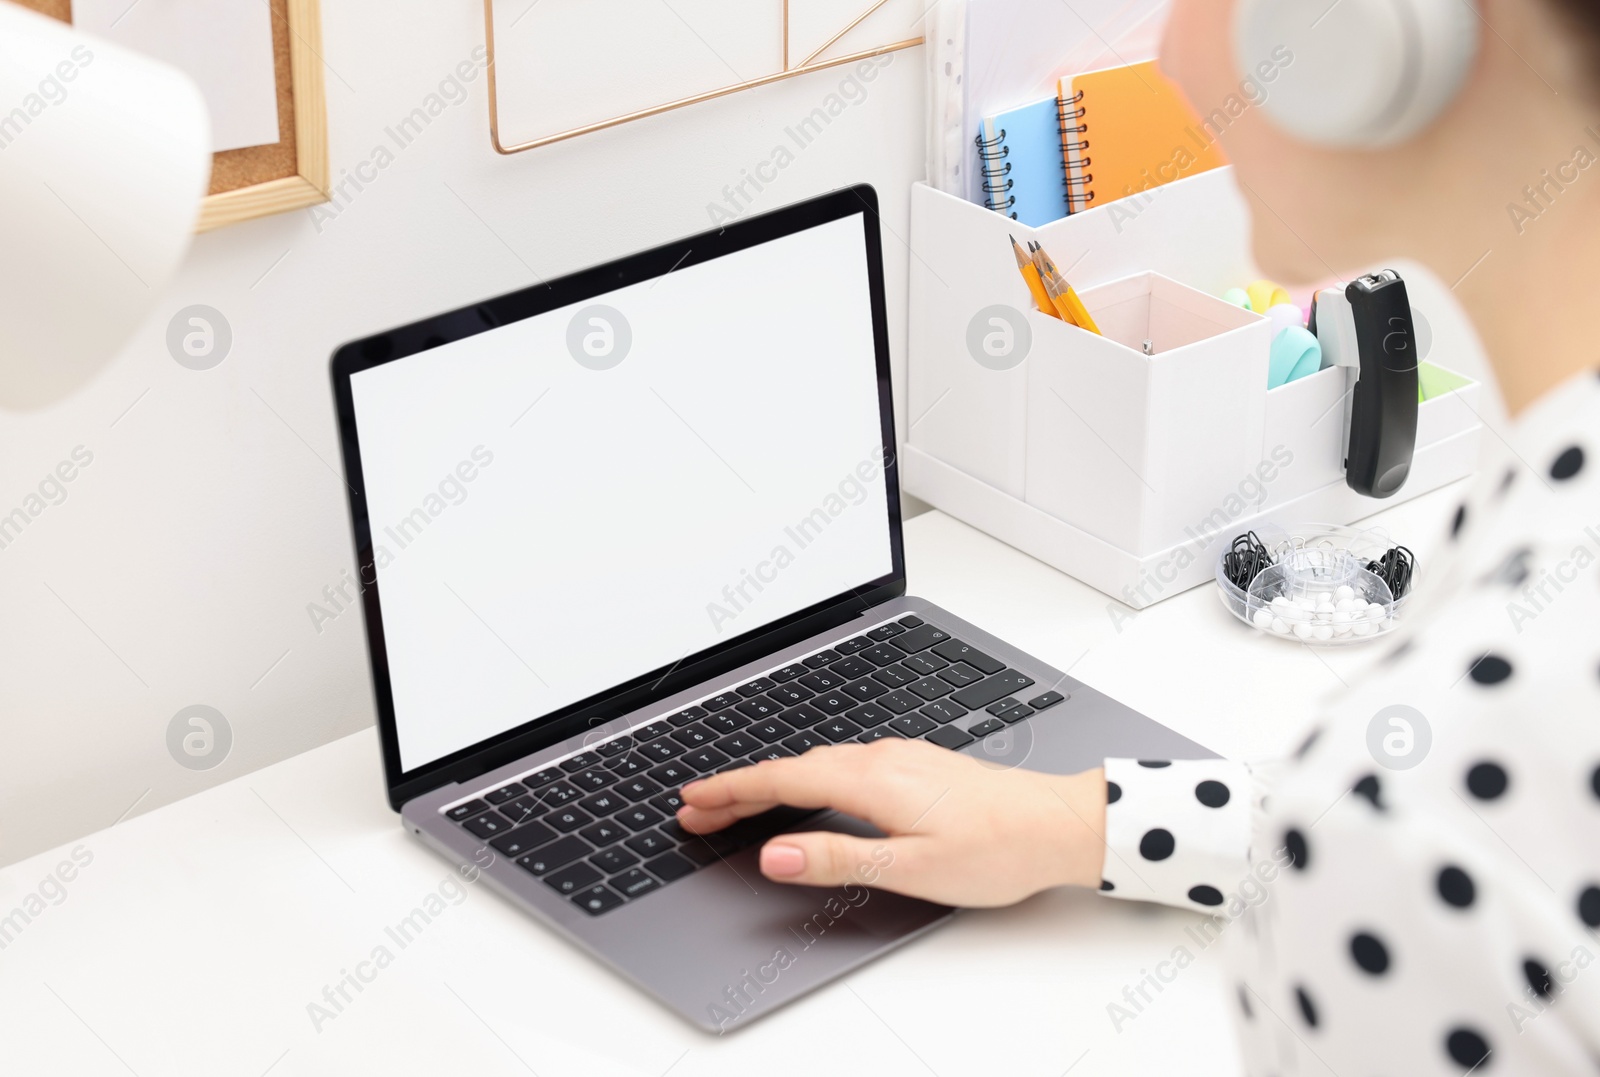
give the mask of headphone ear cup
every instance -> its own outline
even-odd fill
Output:
[[[1330,6],[1327,0],[1239,0],[1234,30],[1235,59],[1241,74],[1261,85],[1263,111],[1279,126],[1307,142],[1332,147],[1377,147],[1403,141],[1430,125],[1452,102],[1469,74],[1478,47],[1479,31],[1474,0],[1339,0]],[[1272,84],[1263,82],[1268,71],[1276,75]]]

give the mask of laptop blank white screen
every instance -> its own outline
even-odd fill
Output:
[[[408,771],[891,573],[892,553],[863,222],[857,214],[356,373],[351,384],[402,769]]]

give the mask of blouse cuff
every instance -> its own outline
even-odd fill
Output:
[[[1109,897],[1155,902],[1212,913],[1232,897],[1249,875],[1250,848],[1257,791],[1249,765],[1221,759],[1164,761],[1107,759],[1104,765],[1107,782],[1106,853],[1101,890]]]

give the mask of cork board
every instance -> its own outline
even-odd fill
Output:
[[[209,192],[197,229],[202,231],[234,222],[322,202],[327,199],[326,124],[320,48],[320,14],[317,0],[267,0],[271,13],[279,140],[275,143],[214,153]],[[71,22],[71,0],[19,0],[25,6],[65,22]]]

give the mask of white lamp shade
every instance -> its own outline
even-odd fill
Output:
[[[211,156],[208,114],[198,87],[180,71],[10,3],[0,0],[0,407],[22,410],[46,406],[73,391],[106,364],[157,302],[186,251],[209,180]]]

